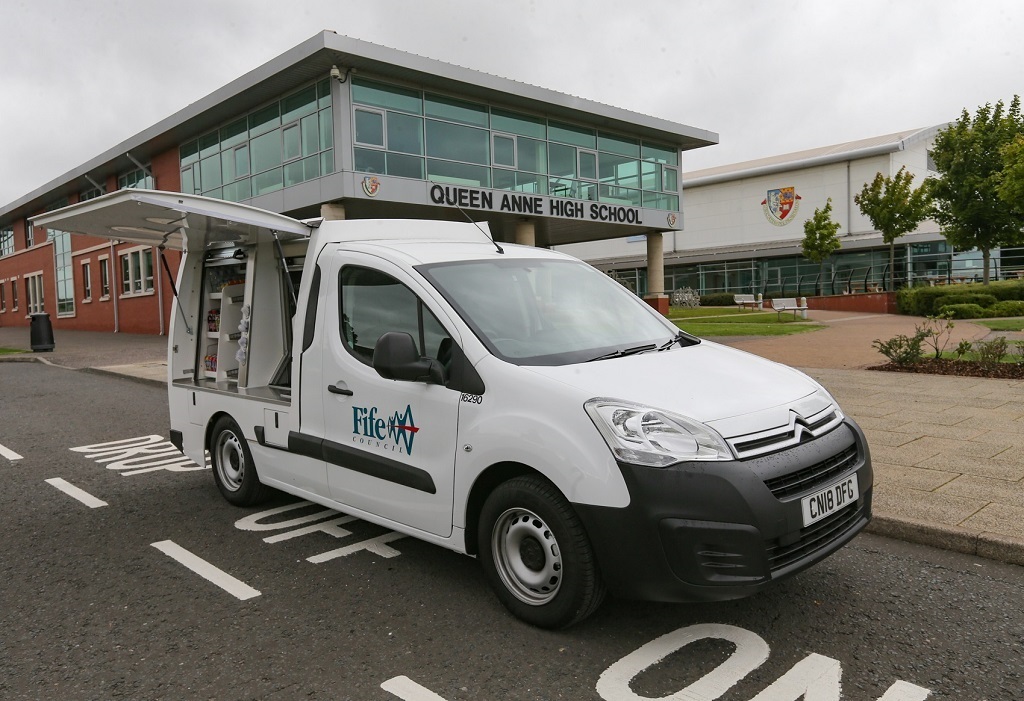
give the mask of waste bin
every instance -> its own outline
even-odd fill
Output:
[[[52,351],[54,348],[54,338],[52,324],[48,313],[31,313],[30,332],[31,348],[33,352],[46,351]]]

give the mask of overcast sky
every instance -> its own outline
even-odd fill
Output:
[[[356,38],[719,133],[721,144],[685,154],[684,172],[947,122],[987,102],[1006,101],[1024,90],[1024,1],[980,0],[968,4],[943,0],[791,0],[785,3],[748,0],[288,0],[0,0],[0,22],[5,38],[0,67],[0,207],[18,199],[326,28]]]

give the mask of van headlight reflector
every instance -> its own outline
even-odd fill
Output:
[[[639,404],[608,398],[594,398],[585,403],[586,410],[616,458],[624,462],[654,467],[666,467],[677,463],[691,461],[715,461],[732,460],[733,456],[724,439],[711,428],[699,422],[677,414]]]

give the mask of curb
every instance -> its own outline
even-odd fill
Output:
[[[886,515],[875,514],[865,529],[868,533],[934,547],[964,554],[972,555],[1010,564],[1024,566],[1024,540],[989,532],[972,531],[954,526],[941,526],[913,520]]]
[[[166,389],[167,385],[167,381],[132,375],[100,368],[96,368],[86,367],[79,370],[86,373],[111,377],[115,377],[150,386],[160,387]]]

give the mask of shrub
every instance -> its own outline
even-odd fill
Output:
[[[969,293],[954,293],[942,295],[937,297],[933,300],[933,304],[936,310],[946,306],[958,304],[975,304],[983,308],[989,308],[998,301],[994,295],[983,293],[971,292]]]
[[[979,341],[974,344],[974,349],[978,359],[978,362],[984,365],[994,365],[1000,362],[1004,356],[1006,356],[1009,350],[1008,343],[1005,337],[1000,336],[988,341]]]
[[[915,315],[916,296],[915,294],[916,290],[905,288],[896,291],[896,306],[899,313],[907,315]]]
[[[951,318],[958,319],[986,318],[987,314],[986,310],[976,304],[954,304],[941,307],[938,314],[942,315],[949,314]]]
[[[1024,301],[1016,300],[1006,300],[997,302],[988,309],[989,316],[1001,317],[1024,316]]]
[[[900,334],[884,342],[879,339],[875,339],[872,345],[893,363],[900,366],[912,365],[921,359],[923,335],[919,332],[912,336]]]
[[[917,334],[922,337],[922,342],[934,350],[935,358],[941,358],[943,352],[950,341],[952,331],[955,326],[952,320],[953,316],[949,313],[943,313],[936,316],[928,316],[924,323],[915,326]]]
[[[971,352],[972,348],[972,343],[968,340],[961,340],[953,352],[956,360],[961,360],[966,354]]]
[[[731,306],[735,304],[733,293],[726,293],[714,293],[703,295],[701,295],[699,300],[700,306]]]

